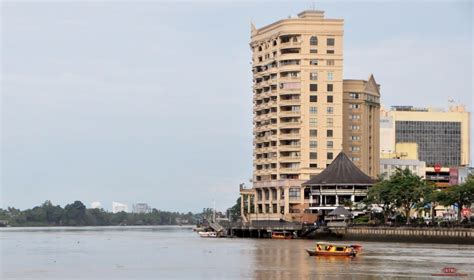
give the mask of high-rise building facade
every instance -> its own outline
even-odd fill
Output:
[[[402,143],[416,143],[418,147],[418,160],[426,162],[427,167],[433,167],[437,165],[441,167],[466,166],[470,163],[470,133],[469,127],[470,113],[466,111],[464,106],[451,106],[448,111],[439,110],[424,108],[415,108],[411,106],[393,106],[390,111],[382,110],[381,125],[381,137],[382,153],[389,153],[395,151],[395,145]]]
[[[243,213],[247,213],[251,220],[270,219],[302,220],[309,202],[309,192],[300,185],[326,168],[343,148],[350,154],[355,163],[366,173],[372,171],[374,178],[379,167],[379,161],[372,165],[364,161],[378,160],[378,145],[371,142],[378,140],[378,133],[372,134],[378,128],[378,109],[375,113],[367,103],[369,96],[375,96],[373,102],[379,98],[378,86],[372,78],[367,81],[348,81],[348,92],[345,93],[343,77],[343,19],[325,19],[323,11],[310,10],[302,12],[295,18],[284,19],[258,29],[252,25],[251,41],[253,72],[254,132],[253,189],[241,189]],[[354,131],[346,136],[360,136],[344,143],[344,133],[350,125],[359,126],[358,132]],[[370,135],[365,140],[366,124],[377,121],[370,129]],[[366,160],[364,152],[376,151],[377,156],[369,155]],[[359,109],[348,107],[353,103],[361,104]],[[351,93],[357,93],[361,98],[353,100]],[[350,112],[355,119],[349,120],[345,112]]]
[[[355,165],[365,173],[375,178],[379,175],[380,149],[380,131],[379,127],[380,119],[380,88],[372,74],[367,81],[363,80],[344,80],[343,86],[344,92],[343,113],[344,117],[343,120],[344,134],[343,145],[344,151]]]

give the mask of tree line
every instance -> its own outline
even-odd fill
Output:
[[[5,209],[0,209],[0,220],[6,221],[8,225],[13,226],[103,226],[126,225],[165,225],[194,224],[202,218],[202,214],[185,213],[161,211],[153,208],[150,213],[128,213],[124,212],[114,213],[108,212],[103,209],[88,209],[80,200],[67,205],[63,208],[58,205],[54,205],[49,201],[45,201],[42,205],[29,209],[21,211],[12,207]]]
[[[377,205],[381,208],[384,219],[384,223],[388,223],[390,218],[401,212],[406,220],[406,224],[410,224],[410,214],[412,210],[419,211],[423,210],[431,212],[432,223],[435,223],[436,211],[436,206],[457,206],[457,221],[461,222],[463,218],[461,211],[462,208],[470,208],[474,201],[474,176],[469,176],[465,182],[461,184],[448,187],[444,189],[437,189],[434,184],[426,181],[412,172],[408,169],[397,169],[395,173],[387,180],[379,180],[374,186],[369,189],[365,204],[368,205]]]

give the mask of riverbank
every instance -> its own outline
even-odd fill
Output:
[[[474,244],[474,228],[422,228],[400,227],[349,227],[342,229],[332,230],[332,233],[337,237],[344,240],[367,241],[398,242],[413,242],[432,243],[455,244]]]

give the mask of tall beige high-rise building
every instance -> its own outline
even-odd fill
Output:
[[[283,19],[257,30],[252,24],[251,43],[253,68],[254,136],[253,187],[249,189],[241,189],[242,209],[246,220],[304,220],[309,203],[309,191],[302,188],[301,184],[320,172],[330,164],[340,151],[344,149],[354,162],[367,174],[376,177],[379,167],[378,156],[379,152],[378,143],[378,108],[374,110],[379,101],[379,88],[372,76],[368,81],[356,80],[343,81],[343,19],[325,19],[323,11],[310,10],[302,12],[295,18]]]

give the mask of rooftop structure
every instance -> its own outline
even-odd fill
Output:
[[[368,190],[376,181],[361,171],[342,151],[331,164],[320,174],[302,184],[310,189],[310,205],[309,209],[321,216],[326,216],[330,211],[335,209],[340,206],[349,206],[362,201],[367,195]]]

